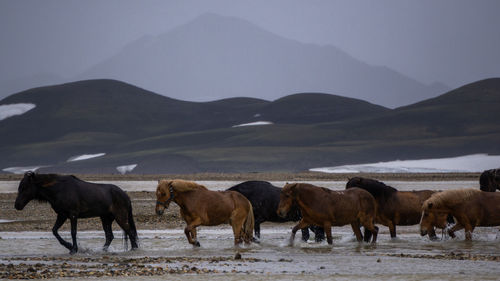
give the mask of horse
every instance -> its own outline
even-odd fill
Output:
[[[114,237],[112,230],[112,224],[114,219],[125,232],[125,239],[130,238],[132,249],[137,249],[138,235],[133,217],[131,201],[127,194],[117,186],[110,184],[96,184],[83,181],[72,175],[42,174],[36,174],[28,171],[20,182],[18,189],[18,194],[15,203],[15,208],[20,211],[32,200],[37,200],[43,202],[48,202],[57,214],[57,218],[55,224],[52,229],[53,234],[61,244],[69,250],[71,255],[77,253],[78,247],[76,238],[77,232],[77,220],[80,218],[100,217],[105,235],[106,240],[102,250],[106,251]],[[65,222],[69,217],[71,224],[71,230],[72,244],[66,241],[58,234],[58,230]]]
[[[476,226],[500,226],[500,193],[489,193],[474,189],[454,189],[433,194],[432,196],[423,203],[420,227],[422,236],[426,234],[432,227],[446,228],[445,220],[446,214],[450,214],[456,218],[457,222],[452,228],[448,230],[449,235],[453,238],[455,237],[454,232],[463,228],[465,229],[465,240],[471,240],[473,231]]]
[[[157,201],[155,210],[158,215],[162,215],[165,209],[168,209],[171,202],[175,202],[180,208],[181,217],[188,223],[184,230],[189,243],[196,247],[200,247],[197,237],[196,227],[201,225],[212,226],[228,223],[232,226],[235,246],[241,244],[243,239],[246,244],[250,244],[253,239],[254,217],[251,203],[241,194],[235,191],[210,191],[205,187],[194,182],[181,180],[159,180],[156,192]]]
[[[500,169],[492,169],[488,170],[485,170],[480,176],[479,183],[480,181],[480,190],[485,191],[491,192],[495,192],[498,188],[500,191]]]
[[[345,188],[348,189],[355,187],[363,189],[367,191],[374,197],[377,202],[377,213],[376,222],[388,227],[389,229],[391,238],[396,238],[396,225],[414,225],[420,223],[422,203],[437,191],[430,190],[412,191],[400,191],[379,181],[372,179],[360,177],[355,177],[348,180]],[[428,231],[430,239],[437,239],[434,230]],[[365,229],[365,236],[370,235]],[[450,218],[452,222],[454,218]]]
[[[323,227],[326,233],[327,240],[328,244],[332,245],[332,238],[331,227],[350,224],[355,234],[358,241],[362,241],[363,237],[360,230],[360,225],[364,227],[373,233],[373,238],[372,243],[376,243],[378,229],[374,224],[376,213],[376,202],[372,195],[366,191],[358,188],[354,188],[343,191],[335,191],[305,183],[285,184],[280,194],[280,200],[277,212],[281,217],[285,217],[294,204],[298,205],[302,215],[302,218],[297,225],[293,227],[289,244],[293,245],[295,235],[298,229],[302,229],[310,225],[315,225]],[[364,241],[369,242],[366,236]]]
[[[252,203],[255,222],[254,226],[255,236],[260,239],[260,224],[266,221],[282,223],[280,222],[297,221],[301,219],[301,214],[299,209],[297,206],[293,206],[284,219],[277,215],[278,204],[279,204],[281,188],[277,187],[266,181],[247,181],[236,185],[226,190],[236,191],[245,196]],[[311,230],[315,233],[315,238],[316,242],[320,242],[324,240],[324,231],[321,227],[311,226]],[[309,240],[309,230],[306,228],[302,230],[302,240],[305,241]]]

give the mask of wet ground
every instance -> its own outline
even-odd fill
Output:
[[[188,244],[183,232],[183,224],[178,223],[178,217],[166,217],[157,221],[153,221],[154,195],[150,192],[137,192],[142,190],[151,191],[157,186],[153,181],[139,182],[114,182],[131,193],[139,231],[140,249],[136,251],[126,251],[123,246],[120,232],[115,225],[115,238],[108,252],[103,251],[104,236],[99,223],[92,223],[87,220],[79,222],[78,240],[80,252],[70,257],[67,250],[59,244],[50,231],[55,217],[40,217],[39,221],[48,221],[37,228],[32,227],[38,220],[27,220],[40,212],[50,212],[48,206],[32,202],[23,212],[13,211],[13,194],[1,198],[0,220],[18,220],[24,216],[24,223],[8,222],[0,223],[0,278],[89,278],[98,277],[110,280],[149,280],[169,278],[175,280],[260,280],[264,279],[283,280],[324,280],[328,279],[345,280],[371,280],[375,279],[394,280],[495,280],[500,278],[500,241],[497,237],[498,228],[479,228],[475,230],[472,242],[463,241],[463,231],[457,233],[458,239],[450,239],[444,235],[440,241],[432,241],[418,235],[418,226],[398,227],[398,239],[391,239],[386,227],[380,226],[381,232],[375,245],[356,242],[349,227],[333,227],[334,242],[332,247],[326,243],[302,242],[298,233],[294,247],[288,246],[288,240],[293,224],[278,224],[266,223],[261,226],[261,243],[234,248],[230,226],[200,227],[198,233],[201,248],[194,248]],[[401,190],[424,189],[444,189],[464,187],[478,187],[476,182],[388,182],[389,184]],[[238,182],[200,182],[212,189],[224,189]],[[339,189],[344,189],[345,182],[312,182],[318,185]],[[66,240],[70,235],[66,228],[61,233]],[[0,190],[6,191],[4,182],[0,182]],[[171,214],[179,211],[172,207]],[[272,182],[279,186],[282,182]]]

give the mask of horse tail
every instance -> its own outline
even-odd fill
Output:
[[[249,211],[248,211],[246,219],[243,225],[243,230],[244,238],[245,242],[249,243],[253,240],[254,224],[254,218],[253,207],[250,201],[248,201],[249,207]]]
[[[128,222],[130,227],[130,231],[131,235],[132,235],[131,240],[136,240],[134,241],[138,242],[138,236],[136,227],[133,216],[132,207],[130,202],[130,204],[128,210]]]

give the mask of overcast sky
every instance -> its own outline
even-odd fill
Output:
[[[51,73],[64,77],[75,76],[87,68],[116,53],[128,43],[146,34],[158,35],[187,22],[206,12],[242,18],[279,35],[307,43],[337,46],[353,56],[370,64],[386,66],[425,83],[438,81],[454,88],[470,82],[489,77],[500,77],[500,1],[472,0],[468,1],[454,0],[332,1],[264,0],[239,1],[233,0],[201,1],[127,0],[90,0],[84,1],[56,0],[1,0],[0,5],[0,81],[42,73]]]

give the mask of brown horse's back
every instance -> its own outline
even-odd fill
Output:
[[[352,222],[368,216],[374,218],[376,214],[376,203],[372,195],[367,191],[357,188],[353,188],[346,190],[336,191],[315,187],[311,185],[303,184],[299,195],[302,203],[298,202],[304,217],[317,225],[322,226],[325,221],[329,221],[332,226],[341,226],[352,223]]]

